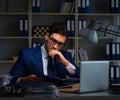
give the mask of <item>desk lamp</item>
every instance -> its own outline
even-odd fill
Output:
[[[105,28],[102,27],[102,23],[98,22],[96,19],[92,19],[87,27],[88,28],[85,28],[81,29],[78,33],[79,36],[81,36],[86,39],[94,43],[97,43],[98,42],[98,38],[97,31],[103,32],[114,35],[115,36],[120,36],[120,31],[116,32],[118,31],[110,30],[109,31],[108,26]],[[101,25],[96,29],[97,24]],[[120,28],[118,25],[119,29],[117,30],[120,30]]]

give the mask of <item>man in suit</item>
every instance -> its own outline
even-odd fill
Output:
[[[48,69],[51,67],[53,67],[52,69],[54,70],[51,75],[61,78],[72,77],[79,77],[80,71],[79,67],[77,67],[72,58],[71,53],[70,53],[66,51],[62,50],[62,48],[67,38],[67,31],[65,25],[61,23],[54,23],[54,24],[50,26],[49,30],[46,34],[45,38],[46,40],[43,45],[40,46],[35,48],[26,48],[22,50],[21,51],[19,56],[16,62],[12,68],[9,73],[10,75],[14,76],[13,78],[13,82],[36,82],[44,80],[39,76],[45,75],[49,75],[49,73]],[[49,59],[51,59],[48,57],[51,57],[53,62],[52,62],[54,66],[48,66]]]

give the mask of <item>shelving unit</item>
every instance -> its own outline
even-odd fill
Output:
[[[15,57],[19,55],[19,52],[22,48],[29,47],[29,36],[27,37],[21,37],[19,34],[19,18],[21,17],[25,18],[29,18],[30,13],[29,8],[29,0],[0,0],[0,24],[1,22],[0,27],[0,48],[1,46],[0,53],[0,74],[5,73],[7,73],[13,65],[15,61],[14,59],[13,61],[13,57]]]
[[[83,19],[81,18],[87,19],[87,25],[89,24],[90,20],[94,18],[98,20],[103,23],[104,26],[102,27],[107,26],[111,24],[112,25],[120,25],[120,19],[119,21],[120,15],[120,13],[110,13],[110,0],[90,0],[90,13],[79,13],[76,15],[78,19]],[[78,44],[79,44],[77,48],[80,47],[84,48],[87,52],[89,57],[89,60],[106,60],[106,50],[105,46],[106,42],[116,42],[114,41],[119,42],[120,40],[120,38],[116,36],[108,37],[104,37],[104,32],[98,32],[99,39],[98,43],[95,44],[85,40],[78,37]],[[110,64],[115,64],[120,65],[119,62],[119,60],[110,60]],[[79,59],[79,57],[76,58]]]
[[[52,24],[54,22],[66,22],[67,19],[74,19],[75,23],[74,27],[75,29],[75,37],[69,37],[66,44],[65,43],[64,49],[74,49],[75,53],[74,59],[77,65],[79,66],[79,62],[80,62],[78,55],[78,48],[80,47],[84,48],[87,52],[89,57],[89,60],[106,60],[105,55],[106,57],[105,47],[105,43],[109,41],[111,42],[116,40],[119,41],[120,39],[119,37],[103,37],[104,33],[100,32],[98,33],[99,37],[99,41],[97,44],[91,43],[81,37],[78,37],[78,19],[86,19],[87,21],[87,25],[88,25],[91,19],[95,18],[101,21],[105,25],[113,24],[114,25],[120,25],[120,14],[118,13],[109,13],[109,0],[90,0],[90,13],[78,13],[78,9],[77,4],[78,6],[78,0],[73,0],[75,3],[75,12],[71,13],[59,13],[62,0],[41,0],[40,5],[40,12],[35,12],[37,13],[32,12],[32,0],[0,0],[0,24],[1,22],[0,29],[0,45],[2,49],[0,49],[0,69],[4,69],[4,71],[0,71],[0,73],[6,73],[6,69],[8,70],[7,71],[11,68],[15,61],[13,61],[12,57],[14,56],[18,56],[21,49],[27,47],[31,48],[33,42],[42,42],[46,39],[43,37],[33,37],[32,34],[32,27],[37,25],[38,26],[48,26]],[[27,18],[28,20],[28,36],[24,37],[19,35],[19,18],[23,17],[21,18]],[[120,62],[117,60],[113,61],[112,59],[111,63],[118,62]]]

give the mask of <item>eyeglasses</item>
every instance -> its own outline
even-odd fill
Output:
[[[53,44],[54,46],[56,44],[60,47],[62,47],[64,44],[65,43],[59,42],[54,38],[53,37],[49,37],[51,41]]]

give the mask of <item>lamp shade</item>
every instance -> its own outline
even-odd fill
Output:
[[[81,29],[78,33],[78,35],[94,43],[97,43],[98,42],[98,38],[96,30],[91,29],[87,28],[85,28]]]

